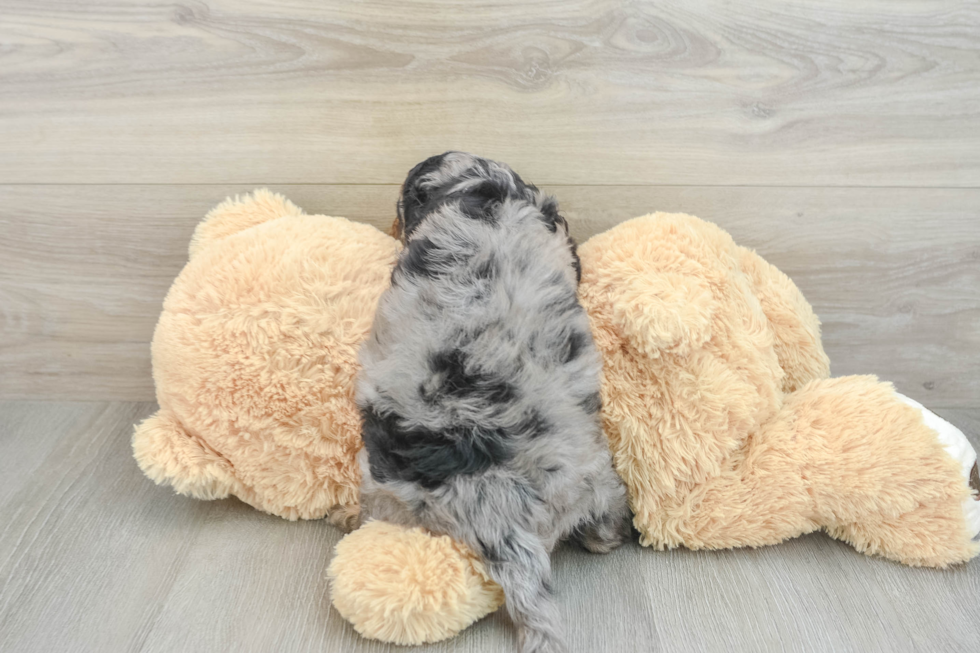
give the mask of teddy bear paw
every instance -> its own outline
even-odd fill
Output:
[[[969,536],[973,539],[980,537],[980,472],[977,465],[977,454],[973,447],[961,430],[915,401],[896,392],[902,402],[921,411],[925,425],[932,429],[947,452],[959,464],[964,480],[971,489],[971,497],[963,501],[963,510]]]

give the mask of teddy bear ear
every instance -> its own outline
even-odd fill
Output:
[[[709,281],[710,274],[689,250],[690,234],[684,233],[689,224],[670,214],[654,214],[625,222],[588,240],[579,250],[583,271],[580,296],[594,323],[603,316],[612,322],[611,326],[639,352],[647,357],[656,358],[665,353],[684,355],[700,347],[710,339],[715,305]]]
[[[170,485],[177,493],[203,500],[225,499],[234,491],[236,484],[230,464],[208,448],[198,439],[186,431],[177,418],[167,410],[162,409],[135,427],[132,442],[134,457],[144,474],[158,485]]]
[[[240,197],[228,198],[209,212],[196,228],[189,246],[189,254],[191,259],[212,243],[259,224],[282,217],[303,215],[303,211],[283,196],[264,189],[259,189]]]

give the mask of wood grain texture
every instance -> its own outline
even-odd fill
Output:
[[[450,641],[414,648],[393,647],[362,639],[330,606],[325,572],[340,532],[324,522],[289,522],[257,512],[239,501],[196,502],[153,485],[139,473],[128,448],[132,424],[154,410],[153,404],[0,402],[0,471],[10,472],[14,460],[30,472],[0,479],[0,650],[22,653],[61,651],[290,651],[511,653],[514,649],[513,629],[503,610],[483,620]],[[556,596],[573,652],[742,651],[847,652],[972,651],[980,639],[980,560],[948,571],[913,569],[863,555],[818,533],[773,547],[715,552],[655,552],[632,543],[607,556],[594,556],[571,546],[562,546],[553,557]],[[951,409],[942,412],[980,445],[980,409]]]
[[[836,374],[874,373],[897,384],[901,391],[931,406],[975,406],[980,392],[980,189],[874,189],[551,186],[580,241],[631,217],[657,210],[689,212],[721,225],[741,244],[752,247],[795,280],[823,320],[824,341]],[[226,195],[250,191],[249,186],[14,186],[0,186],[0,387],[0,397],[109,400],[151,400],[153,396],[148,344],[166,291],[186,261],[186,248],[196,222]],[[397,187],[272,185],[309,212],[342,215],[387,229],[393,217]]]
[[[784,2],[623,2],[616,0],[353,2],[346,0],[188,0],[176,3],[112,0],[95,4],[60,0],[3,0],[0,4],[0,144],[0,183],[397,183],[412,164],[431,153],[455,147],[506,160],[541,183],[598,184],[980,186],[980,6],[975,2],[800,0]]]
[[[614,0],[371,0],[182,0],[172,4],[136,0],[0,0],[0,398],[94,400],[98,403],[0,402],[0,651],[514,651],[514,631],[503,612],[488,617],[451,641],[409,650],[363,640],[331,609],[324,574],[339,532],[323,522],[288,523],[233,501],[198,503],[154,486],[139,473],[128,448],[132,424],[153,412],[153,395],[148,346],[164,294],[182,267],[193,226],[224,196],[267,185],[311,212],[341,215],[387,228],[399,183],[412,164],[436,151],[466,149],[504,160],[557,195],[579,239],[653,210],[683,211],[715,222],[793,277],[823,319],[825,343],[836,374],[877,373],[963,428],[978,445],[980,381],[980,4],[973,0],[727,2],[622,2]],[[845,545],[816,534],[771,548],[722,552],[651,552],[633,544],[601,558],[564,546],[554,556],[555,583],[573,651],[973,651],[980,641],[980,562],[944,572],[908,568],[861,556]]]

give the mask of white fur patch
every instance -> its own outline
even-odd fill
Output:
[[[897,392],[897,397],[904,403],[921,411],[925,425],[933,430],[946,451],[959,465],[965,482],[968,484],[971,471],[977,460],[977,454],[972,445],[960,429],[935,414],[917,402]],[[970,538],[976,538],[980,533],[980,502],[972,497],[963,501],[963,509]]]

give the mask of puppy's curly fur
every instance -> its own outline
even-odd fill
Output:
[[[571,535],[592,552],[608,552],[629,537],[629,512],[624,485],[615,473],[598,418],[601,361],[594,347],[586,314],[576,298],[580,270],[573,240],[554,200],[525,182],[507,166],[459,152],[449,152],[422,162],[411,171],[401,191],[397,228],[406,245],[379,304],[371,335],[362,348],[357,400],[363,416],[361,516],[425,528],[464,541],[484,559],[490,574],[502,587],[525,652],[563,650],[560,623],[551,595],[549,554],[558,541]]]

